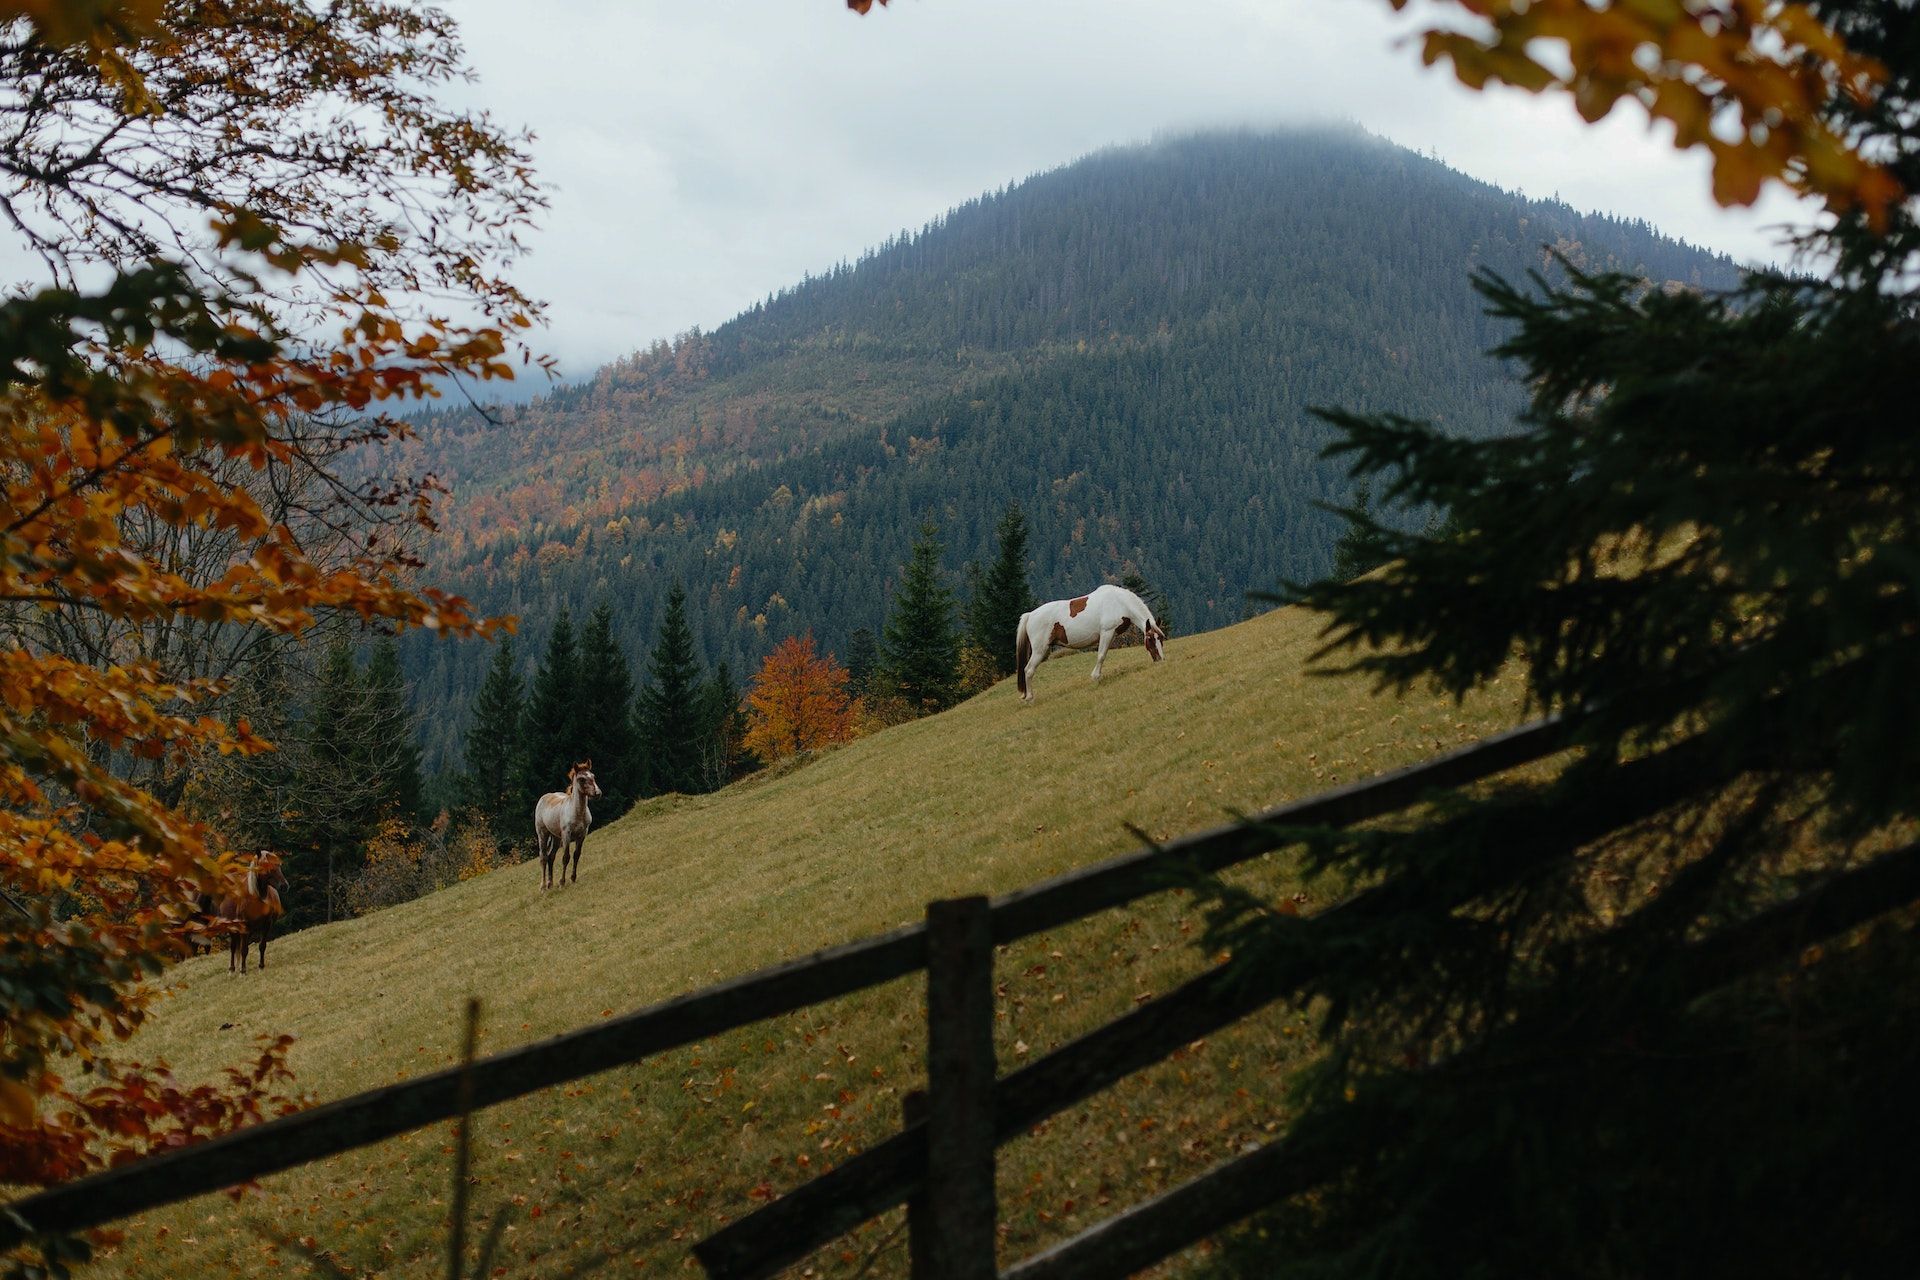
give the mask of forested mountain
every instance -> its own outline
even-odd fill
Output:
[[[1237,620],[1247,592],[1326,569],[1339,522],[1314,504],[1349,498],[1345,477],[1317,457],[1328,435],[1308,410],[1317,405],[1405,412],[1474,436],[1499,430],[1522,402],[1517,386],[1484,353],[1497,337],[1468,281],[1476,268],[1514,277],[1567,260],[1712,289],[1734,283],[1733,264],[1632,223],[1509,194],[1354,130],[1212,133],[1101,153],[970,202],[917,232],[779,294],[721,326],[626,358],[489,423],[468,411],[425,416],[397,460],[401,470],[435,473],[454,487],[443,534],[428,551],[435,580],[494,612],[518,613],[530,665],[560,603],[582,613],[605,599],[629,653],[645,652],[676,577],[704,656],[746,674],[780,638],[808,629],[836,650],[854,627],[879,628],[889,589],[923,520],[939,522],[950,568],[990,558],[993,522],[1016,500],[1032,523],[1033,584],[1043,599],[1064,596],[1134,570],[1166,596],[1177,633]],[[431,766],[450,766],[487,657],[478,646],[414,643],[406,650]]]

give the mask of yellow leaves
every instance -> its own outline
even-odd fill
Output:
[[[1424,33],[1421,56],[1428,65],[1446,62],[1464,85],[1477,89],[1496,82],[1536,92],[1563,91],[1590,123],[1629,100],[1673,127],[1675,146],[1710,150],[1714,199],[1726,205],[1750,205],[1769,181],[1822,198],[1836,211],[1859,209],[1877,226],[1904,193],[1892,174],[1832,132],[1825,122],[1843,99],[1870,105],[1886,77],[1885,68],[1849,50],[1840,36],[1805,5],[1784,0],[1738,0],[1690,7],[1674,0],[1438,0],[1471,16],[1469,28],[1436,27]],[[1548,58],[1542,45],[1560,45],[1565,55]]]

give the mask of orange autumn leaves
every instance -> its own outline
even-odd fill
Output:
[[[1825,200],[1834,211],[1860,210],[1878,225],[1903,193],[1891,175],[1836,132],[1832,122],[1841,112],[1871,105],[1886,75],[1883,66],[1854,52],[1804,5],[1776,0],[1718,0],[1708,3],[1663,0],[1440,0],[1471,19],[1467,27],[1436,27],[1423,33],[1423,60],[1447,63],[1469,88],[1497,81],[1537,93],[1553,89],[1569,94],[1585,120],[1598,121],[1624,100],[1638,103],[1653,118],[1672,125],[1677,148],[1703,147],[1713,159],[1713,197],[1723,205],[1751,205],[1768,180]],[[1409,0],[1391,0],[1397,10]]]
[[[154,660],[153,633],[224,627],[295,637],[329,615],[468,636],[492,631],[458,599],[420,586],[399,532],[429,522],[430,482],[314,507],[300,530],[269,515],[260,498],[298,473],[324,493],[352,490],[319,449],[326,439],[366,444],[405,430],[379,410],[430,394],[439,379],[502,377],[509,330],[527,323],[508,294],[484,293],[493,327],[474,327],[390,306],[368,264],[387,261],[385,281],[407,281],[407,249],[330,236],[324,208],[296,220],[298,234],[218,196],[196,191],[223,268],[218,274],[141,253],[88,288],[54,287],[0,301],[0,596],[12,642],[0,652],[0,1090],[0,1183],[49,1182],[204,1136],[285,1108],[284,1041],[216,1084],[178,1085],[161,1064],[116,1060],[114,1044],[139,1028],[155,995],[147,982],[188,948],[197,896],[220,896],[237,875],[226,839],[176,798],[210,755],[267,751],[271,746],[218,704],[226,686]],[[161,66],[137,20],[160,6],[56,3],[0,8],[0,18],[26,18],[48,44],[86,43],[94,55],[61,72],[73,93],[108,84],[101,102],[127,102],[123,48]],[[324,309],[341,327],[330,343],[279,328],[269,282],[324,284]],[[54,652],[34,618],[113,619],[93,650]],[[470,128],[447,148],[485,151],[490,140]],[[111,246],[73,249],[114,266]],[[185,548],[213,548],[192,573]],[[168,14],[190,24],[201,11],[178,4]],[[311,423],[331,414],[333,437]]]
[[[330,612],[465,635],[491,631],[457,599],[412,586],[407,558],[370,542],[347,561],[313,559],[292,529],[270,522],[248,489],[226,480],[232,462],[255,474],[288,460],[294,445],[283,427],[309,407],[367,404],[422,393],[449,350],[435,335],[378,333],[313,360],[245,325],[236,309],[193,293],[178,274],[148,267],[120,277],[100,296],[53,290],[0,305],[0,601],[13,610],[50,610],[177,626],[231,624],[296,635]],[[152,996],[144,982],[181,953],[196,895],[220,895],[236,864],[214,830],[129,777],[126,761],[146,762],[149,777],[187,777],[207,754],[269,750],[247,726],[211,714],[220,682],[172,677],[133,648],[83,661],[19,643],[0,655],[0,909],[8,912],[0,956],[0,1147],[9,1152],[0,1181],[54,1180],[258,1117],[281,1074],[270,1068],[246,1087],[179,1089],[158,1069],[111,1061],[108,1050],[139,1027]],[[216,530],[236,533],[242,550],[216,574],[195,580],[177,571],[166,548]],[[115,1083],[81,1090],[71,1079],[77,1065]],[[150,354],[156,338],[188,357],[172,364]]]
[[[815,750],[856,736],[858,704],[848,691],[849,672],[829,655],[816,655],[812,633],[784,640],[766,657],[747,696],[748,726],[744,740],[745,746],[769,764],[798,753]]]

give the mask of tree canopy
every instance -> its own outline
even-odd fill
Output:
[[[331,616],[466,636],[491,630],[460,599],[418,585],[409,539],[428,523],[433,484],[400,478],[365,485],[341,473],[343,453],[393,434],[392,405],[430,395],[440,379],[501,376],[512,335],[535,315],[500,272],[539,201],[519,143],[483,118],[444,111],[432,94],[463,71],[450,21],[428,11],[359,1],[317,9],[271,0],[216,5],[176,3],[9,5],[0,53],[0,154],[10,175],[4,210],[48,270],[44,287],[0,301],[0,608],[10,643],[0,659],[0,991],[0,1182],[39,1184],[233,1125],[280,1104],[286,1042],[270,1037],[248,1068],[188,1099],[157,1069],[116,1058],[113,1045],[141,1023],[159,966],[184,951],[197,895],[225,893],[237,872],[220,799],[191,789],[207,761],[272,749],[226,698],[252,663]]]

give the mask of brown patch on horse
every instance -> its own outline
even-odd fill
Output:
[[[1132,625],[1130,619],[1123,617],[1115,628],[1115,635],[1118,636],[1127,632]]]
[[[1063,624],[1056,622],[1051,629],[1050,640],[1051,644],[1064,646],[1068,645],[1068,634]]]
[[[1080,597],[1069,601],[1069,611],[1070,617],[1076,617],[1087,607],[1088,597]]]

